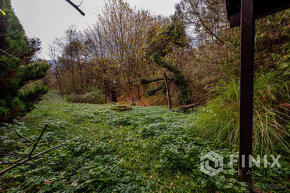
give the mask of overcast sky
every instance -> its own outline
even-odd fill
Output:
[[[96,15],[102,8],[104,4],[104,0],[85,0],[80,8],[86,13],[85,18],[81,15],[70,5],[64,0],[12,0],[12,5],[16,14],[23,26],[26,32],[29,37],[38,37],[42,42],[42,52],[39,56],[48,60],[49,58],[47,54],[48,46],[57,37],[61,37],[67,28],[72,25],[76,25],[80,31],[81,30],[85,29],[96,22]],[[147,10],[156,15],[160,14],[168,16],[174,13],[174,5],[181,0],[127,0],[131,6],[135,6]],[[83,0],[71,0],[78,5]]]

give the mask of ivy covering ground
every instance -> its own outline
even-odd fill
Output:
[[[56,92],[50,91],[32,112],[13,124],[6,124],[0,128],[0,151],[18,155],[28,154],[32,147],[10,129],[15,128],[22,134],[35,141],[45,124],[49,126],[38,147],[36,153],[58,144],[65,143],[61,147],[6,173],[0,180],[0,192],[217,192],[245,192],[245,186],[236,180],[236,172],[226,166],[223,172],[214,177],[210,177],[200,171],[200,154],[214,151],[222,155],[227,159],[231,153],[225,146],[209,143],[196,135],[195,114],[184,114],[170,111],[164,108],[150,107],[134,107],[131,111],[121,112],[109,110],[113,105],[103,105],[68,103],[59,97]],[[289,175],[289,167],[286,161],[279,160],[281,168],[254,169],[253,175],[256,186],[265,191],[284,192],[290,187],[287,179]],[[12,162],[18,159],[6,156],[0,158],[1,162]],[[1,171],[9,165],[0,165]]]

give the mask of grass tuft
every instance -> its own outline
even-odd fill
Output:
[[[289,152],[289,144],[287,140],[289,137],[289,131],[287,130],[289,117],[289,107],[280,104],[288,104],[289,96],[287,81],[276,80],[277,74],[273,72],[265,74],[259,74],[255,80],[254,89],[254,95],[253,138],[253,148],[256,153],[274,153],[278,151],[284,151]],[[199,109],[196,121],[200,136],[204,137],[218,143],[228,143],[233,149],[237,149],[239,138],[239,81],[232,80],[231,82],[222,87],[221,87],[219,96],[209,102],[206,107]]]

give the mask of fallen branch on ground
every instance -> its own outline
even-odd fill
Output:
[[[8,171],[18,166],[19,165],[26,163],[28,161],[38,157],[41,155],[46,153],[59,147],[65,143],[61,143],[63,144],[60,144],[44,151],[37,154],[31,157],[18,162],[15,162],[15,164],[5,169],[0,172],[0,176],[4,174]]]
[[[31,158],[32,154],[34,151],[36,147],[41,139],[41,138],[43,135],[48,126],[49,125],[45,125],[45,126],[40,135],[38,139],[34,145],[29,155],[28,154],[28,158]]]
[[[13,129],[18,136],[24,139],[30,143],[34,144],[34,142],[22,135],[15,129]]]

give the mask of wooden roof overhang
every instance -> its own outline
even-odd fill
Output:
[[[253,0],[254,8],[254,15],[255,19],[261,18],[274,13],[290,8],[290,1],[288,0]],[[230,28],[240,26],[241,10],[241,0],[225,0],[228,20],[230,23]]]

